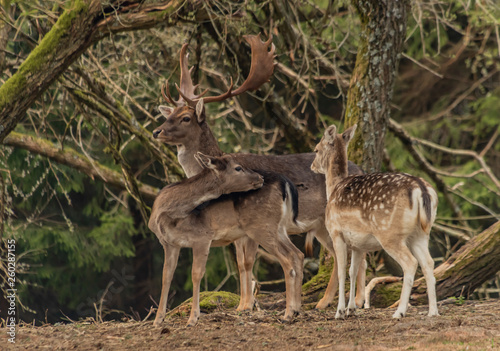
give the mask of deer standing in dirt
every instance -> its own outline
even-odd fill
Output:
[[[180,55],[181,76],[180,87],[177,86],[180,96],[178,100],[173,99],[168,89],[168,80],[162,89],[162,96],[175,107],[159,106],[159,110],[166,119],[164,123],[153,131],[153,136],[162,142],[177,146],[179,162],[189,178],[197,174],[203,169],[193,156],[198,152],[213,156],[220,156],[224,154],[221,150],[206,121],[204,104],[221,101],[243,93],[248,90],[255,90],[267,81],[273,73],[275,49],[271,38],[266,42],[262,42],[259,35],[250,36],[244,37],[250,45],[252,53],[250,73],[239,88],[233,91],[232,79],[229,90],[221,95],[201,98],[206,92],[196,95],[187,61],[187,43],[182,47]],[[314,153],[301,153],[303,154],[276,155],[232,154],[236,161],[250,169],[261,169],[283,174],[295,184],[299,193],[299,220],[306,225],[302,229],[291,222],[287,227],[288,234],[299,234],[307,231],[316,237],[320,243],[333,253],[333,246],[324,223],[324,215],[326,203],[325,180],[324,176],[313,173],[309,168],[314,158]],[[240,281],[241,299],[237,310],[252,310],[254,303],[254,297],[252,293],[252,271],[258,246],[249,236],[235,242]],[[323,297],[317,304],[316,308],[325,308],[333,301],[337,287],[336,264],[332,273],[332,277]],[[362,306],[364,299],[365,276],[366,264],[363,259],[364,269],[360,269],[358,277],[358,290],[356,296],[356,304]],[[363,174],[362,170],[353,163],[349,163],[349,174]],[[312,240],[307,240],[306,251],[311,251]]]
[[[268,171],[252,171],[240,165],[229,155],[213,157],[197,153],[195,157],[200,162],[201,172],[194,176],[163,188],[154,202],[149,222],[149,228],[155,233],[163,247],[165,256],[164,261],[161,297],[154,325],[158,327],[165,317],[168,294],[181,247],[191,247],[193,252],[192,274],[193,288],[193,296],[191,312],[187,325],[192,326],[196,324],[200,314],[199,303],[200,283],[204,273],[210,247],[227,245],[236,240],[247,237],[254,241],[279,260],[284,272],[286,285],[286,310],[283,319],[287,322],[300,310],[304,255],[292,243],[286,232],[286,227],[290,221],[297,225],[298,197],[297,191],[292,182],[283,176]]]
[[[426,280],[429,304],[429,316],[438,316],[435,285],[435,278],[433,274],[434,264],[428,248],[430,231],[436,215],[438,200],[435,190],[423,179],[403,173],[375,173],[348,177],[347,164],[347,147],[355,132],[356,125],[346,130],[341,134],[336,134],[336,128],[333,124],[325,132],[320,142],[315,149],[316,156],[311,168],[314,172],[325,174],[328,203],[326,207],[326,224],[332,239],[338,266],[339,298],[336,318],[344,318],[346,314],[345,307],[345,286],[347,258],[347,248],[352,249],[351,265],[349,270],[351,287],[347,311],[347,315],[353,313],[356,307],[354,299],[355,280],[362,258],[366,252],[383,249],[401,265],[404,273],[403,286],[398,307],[392,318],[402,318],[406,312],[418,263],[421,267]]]

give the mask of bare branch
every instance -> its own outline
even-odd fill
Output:
[[[57,147],[50,141],[36,137],[21,134],[13,131],[4,141],[5,145],[24,149],[36,154],[46,157],[58,163],[68,166],[88,175],[91,179],[98,179],[110,185],[123,190],[127,189],[125,182],[120,172],[115,171],[94,161],[92,164],[85,156],[74,150],[66,146],[63,150]],[[159,189],[150,186],[137,181],[139,190],[143,197],[149,200],[154,200],[159,191]]]

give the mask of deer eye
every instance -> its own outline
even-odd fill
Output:
[[[184,122],[190,122],[191,118],[189,117],[185,117],[181,120]]]
[[[242,167],[240,166],[238,166],[234,169],[238,172],[242,171]]]
[[[318,153],[318,149],[315,149],[314,152],[317,153]]]

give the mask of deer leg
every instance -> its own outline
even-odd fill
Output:
[[[161,296],[156,316],[153,325],[157,327],[159,326],[165,317],[168,295],[173,275],[177,265],[180,248],[172,246],[168,244],[163,244],[164,252],[164,262],[162,278],[162,287]]]
[[[199,300],[200,302],[200,284],[206,269],[206,264],[209,252],[210,246],[210,242],[206,243],[198,243],[192,247],[193,255],[192,273],[193,291],[193,295],[191,311],[189,319],[187,325],[189,327],[194,326],[197,322],[200,315]]]
[[[290,310],[292,315],[300,312],[301,305],[302,287],[303,277],[304,255],[291,241],[285,229],[283,227],[282,232],[282,236],[281,236],[283,245],[287,247],[287,248],[291,253],[289,256],[292,261],[293,271],[290,271],[290,276],[294,276],[290,284],[294,284],[292,292],[290,295],[291,304],[290,302]],[[288,295],[287,298],[288,301]]]
[[[258,245],[255,241],[248,237],[244,237],[235,241],[236,255],[239,273],[240,283],[240,301],[236,311],[252,310],[254,303],[254,298],[252,290],[252,271],[255,260],[255,256],[258,249]]]
[[[332,303],[338,288],[338,271],[337,273],[338,266],[335,258],[332,268],[331,276],[323,297],[317,304],[315,308],[318,309],[325,309]],[[328,232],[325,227],[319,229],[314,231],[314,235],[323,246],[326,247],[333,257],[335,257],[335,253],[333,247],[332,240]]]
[[[362,257],[357,275],[356,286],[356,292],[355,303],[358,308],[362,308],[364,304],[365,300],[365,296],[366,274],[367,264],[366,259],[366,252],[362,254]]]
[[[423,238],[419,238],[413,241],[410,248],[420,265],[426,281],[428,297],[429,309],[428,316],[439,316],[437,305],[436,290],[436,280],[434,276],[434,262],[429,252],[428,245],[428,237]]]
[[[278,249],[276,255],[279,260],[285,275],[286,289],[286,310],[283,319],[285,321],[291,321],[294,315],[300,312],[301,302],[301,285],[303,277],[303,264],[304,256],[291,242],[287,243],[281,241],[278,245]]]
[[[381,243],[386,252],[399,263],[404,273],[403,284],[399,305],[396,311],[393,315],[393,318],[400,318],[405,316],[407,309],[416,271],[418,264],[417,260],[408,248],[405,243],[401,242],[401,243],[394,245],[387,243],[389,245],[383,245],[386,243]]]
[[[260,238],[259,243],[264,249],[276,257],[279,261],[284,272],[286,288],[286,310],[283,319],[285,321],[290,321],[296,313],[300,312],[301,300],[301,287],[303,276],[303,266],[304,256],[302,252],[296,248],[290,240],[284,229],[283,232],[278,234],[277,240],[269,239],[277,236],[275,233],[269,233],[265,236],[260,232],[256,238]]]
[[[339,285],[338,279],[337,262],[335,261],[332,267],[332,273],[323,297],[317,304],[315,308],[318,309],[326,309],[333,301]],[[364,302],[365,297],[366,271],[367,264],[366,263],[366,259],[364,259],[360,268],[358,271],[357,280],[357,285],[355,302],[358,307],[362,307]],[[327,248],[334,258],[335,254],[331,238],[325,227],[324,227],[314,231],[314,235],[323,246]],[[366,257],[365,253],[364,257]]]
[[[349,302],[347,308],[347,316],[354,314],[356,307],[355,298],[356,284],[356,280],[358,276],[358,271],[363,264],[361,263],[366,261],[364,259],[366,253],[353,249],[351,257],[351,265],[349,271],[350,279],[350,283]]]
[[[339,288],[339,294],[337,310],[335,317],[337,319],[341,318],[345,318],[345,283],[346,277],[347,255],[347,246],[342,237],[341,236],[339,231],[335,230],[332,234],[333,243],[335,251],[335,257],[337,265],[338,278]]]

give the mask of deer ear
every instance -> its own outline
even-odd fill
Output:
[[[199,123],[203,122],[205,119],[204,103],[203,99],[201,99],[197,102],[196,107],[196,115]]]
[[[346,130],[342,133],[342,138],[344,139],[345,143],[349,143],[352,139],[355,133],[356,127],[357,129],[357,124],[354,125]]]
[[[161,114],[166,118],[174,111],[174,108],[168,106],[162,105],[161,104],[158,108]]]
[[[215,170],[217,170],[216,161],[216,159],[210,156],[204,154],[200,152],[197,152],[194,156],[195,158],[198,162],[203,168],[207,168]]]
[[[324,137],[326,142],[333,145],[336,136],[336,132],[337,130],[335,125],[331,125],[325,130]]]

